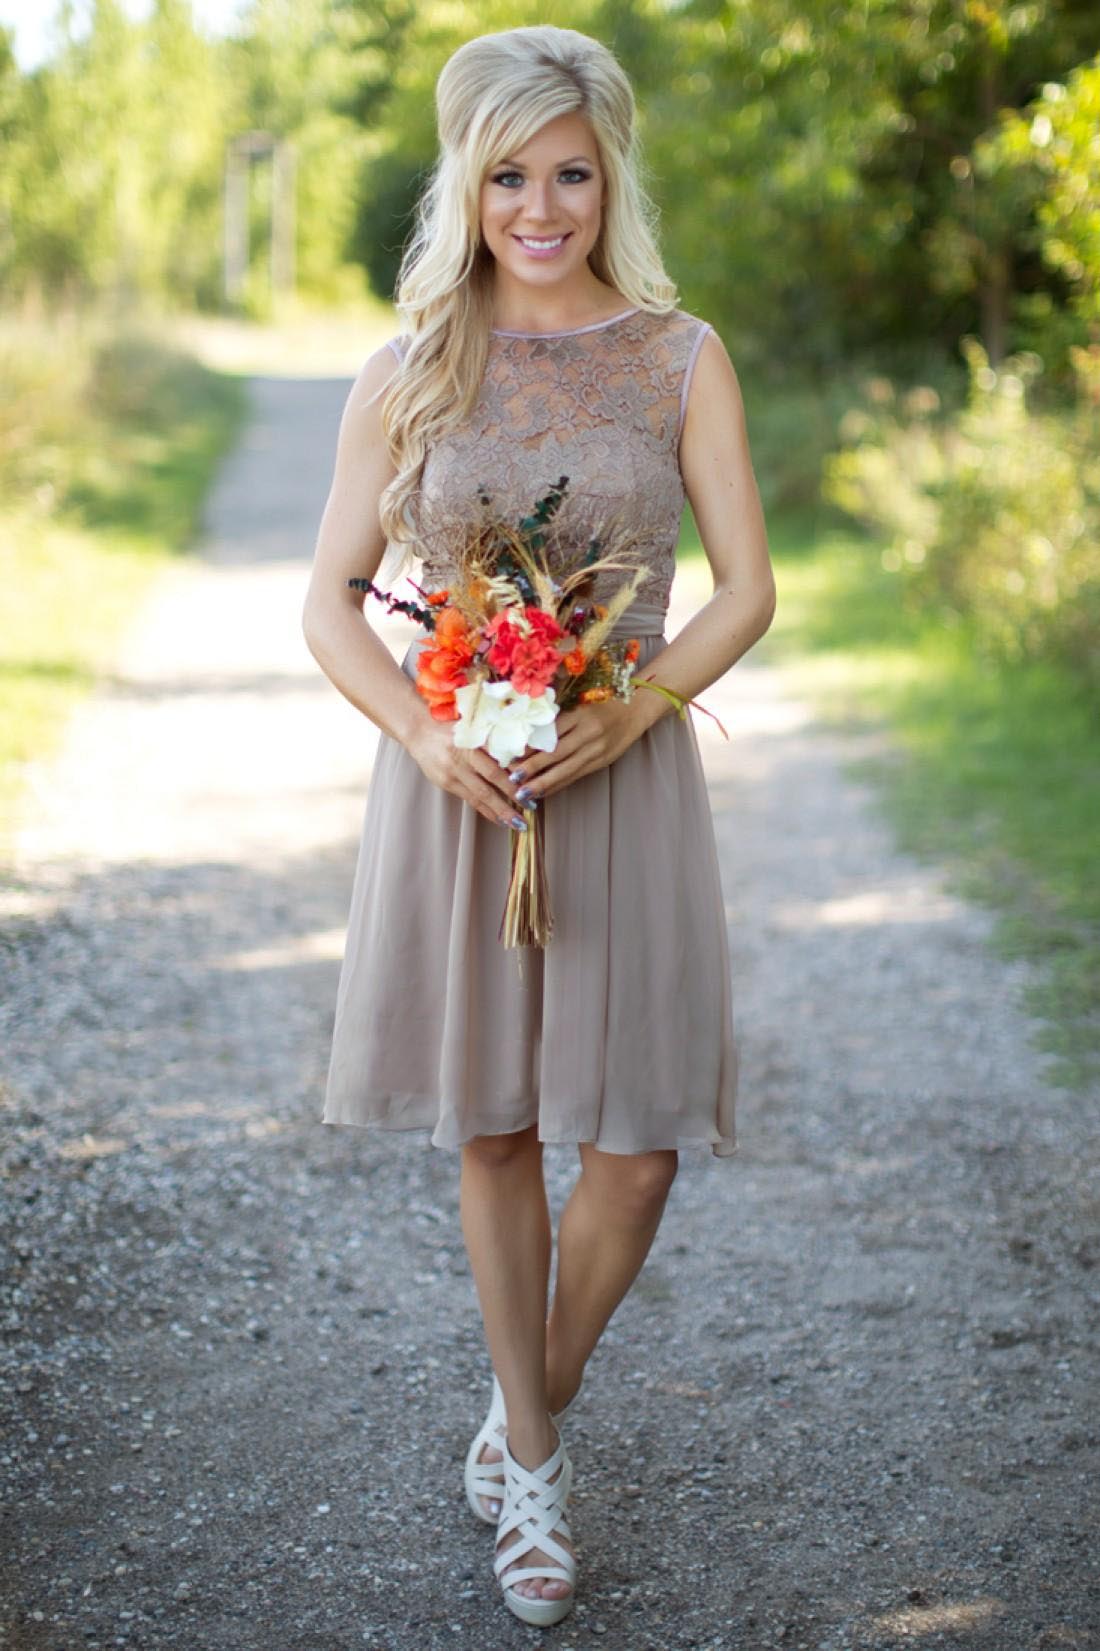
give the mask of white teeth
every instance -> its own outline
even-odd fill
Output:
[[[539,240],[523,237],[519,237],[523,245],[538,249],[544,249],[554,247],[561,244],[565,236],[559,236],[552,240]]]

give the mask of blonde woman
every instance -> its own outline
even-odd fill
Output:
[[[494,1567],[509,1608],[527,1623],[557,1622],[573,1606],[577,1556],[566,1512],[573,1468],[560,1427],[595,1345],[648,1255],[684,1145],[732,1158],[737,1071],[724,908],[713,826],[694,728],[660,692],[579,705],[560,714],[558,745],[504,770],[483,749],[460,750],[415,689],[418,634],[399,665],[369,623],[348,578],[399,572],[418,554],[422,590],[447,586],[447,525],[457,536],[486,488],[501,515],[516,521],[564,475],[570,482],[557,525],[581,546],[613,515],[633,525],[646,561],[646,580],[613,634],[640,637],[638,673],[691,700],[724,674],[769,627],[775,588],[736,372],[710,325],[679,308],[655,243],[655,213],[642,183],[631,84],[606,46],[574,30],[536,25],[467,41],[444,65],[436,89],[440,150],[402,266],[395,299],[406,329],[368,358],[347,401],[303,619],[306,641],[327,677],[380,731],[354,883],[323,1118],[330,1125],[431,1130],[431,1144],[460,1152],[460,1214],[494,1373],[491,1407],[469,1448],[464,1486],[471,1509],[497,1528]],[[499,910],[525,798],[544,810],[545,860],[556,926],[548,946],[515,953],[498,942]],[[714,593],[670,642],[663,627],[685,490],[712,569]],[[552,1236],[542,1170],[543,1143],[577,1143],[581,1170],[560,1219],[554,1299],[547,1309]]]

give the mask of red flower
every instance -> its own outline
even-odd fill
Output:
[[[553,645],[532,636],[520,640],[512,650],[509,678],[516,691],[536,697],[543,694],[559,668],[561,656]]]
[[[551,614],[538,606],[530,605],[523,610],[530,627],[527,635],[515,623],[510,610],[501,610],[484,626],[485,634],[492,638],[492,645],[486,655],[488,662],[499,675],[512,681],[518,692],[531,691],[520,686],[515,677],[518,661],[523,680],[537,680],[540,685],[532,691],[541,693],[550,681],[561,660],[550,644],[566,634]]]
[[[502,678],[510,676],[514,649],[525,638],[512,621],[507,610],[503,610],[490,619],[484,628],[485,635],[493,639],[486,656],[487,661]]]
[[[562,637],[565,633],[554,617],[548,612],[540,607],[532,605],[525,608],[525,614],[531,625],[532,634],[542,641],[551,641]]]

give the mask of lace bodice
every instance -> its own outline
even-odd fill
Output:
[[[428,450],[414,509],[423,561],[420,581],[427,590],[446,585],[452,572],[455,540],[481,512],[479,493],[490,494],[493,513],[516,522],[565,475],[570,481],[548,550],[551,567],[564,548],[583,549],[593,536],[611,540],[611,522],[633,535],[632,553],[648,568],[634,601],[667,609],[685,493],[677,456],[691,376],[708,324],[681,310],[658,314],[635,308],[582,328],[542,334],[492,330],[482,390],[468,420]],[[625,573],[611,569],[596,576],[595,597],[603,599],[621,584]],[[407,340],[404,334],[389,343],[401,360]]]

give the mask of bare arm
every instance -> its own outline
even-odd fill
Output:
[[[380,404],[385,386],[398,366],[394,352],[385,346],[374,353],[363,366],[347,399],[340,426],[333,479],[319,529],[311,576],[303,610],[302,626],[307,645],[327,677],[354,706],[390,736],[406,743],[426,709],[420,696],[364,615],[365,596],[348,588],[347,579],[358,576],[374,578],[386,547],[378,516],[378,497],[395,474],[382,433]]]
[[[693,373],[679,451],[681,471],[713,576],[714,594],[663,649],[636,674],[663,684],[685,699],[693,699],[725,673],[766,632],[774,613],[776,594],[759,494],[751,462],[742,397],[735,370],[720,339],[713,331],[704,338]],[[554,753],[525,753],[519,765],[532,798],[537,799],[613,761],[662,716],[676,714],[670,701],[657,692],[635,691],[628,702],[617,699],[569,708],[559,718],[560,739]]]
[[[432,719],[427,704],[368,621],[364,610],[365,594],[348,589],[349,577],[375,577],[386,547],[379,519],[379,496],[395,474],[382,430],[381,407],[384,389],[399,365],[392,349],[383,346],[366,361],[350,393],[341,420],[333,478],[319,530],[311,576],[302,613],[302,629],[308,646],[321,669],[345,697],[386,734],[403,744],[430,780],[468,802],[493,823],[505,823],[515,811],[513,786],[500,766],[484,750],[458,751],[453,744],[451,725]]]
[[[720,338],[712,330],[702,342],[692,379],[680,445],[680,465],[687,493],[712,573],[713,595],[639,675],[652,678],[689,700],[723,675],[766,632],[774,615],[776,594],[761,503],[750,455],[743,401],[735,369]],[[675,709],[663,696],[650,692],[635,695],[647,726]]]

